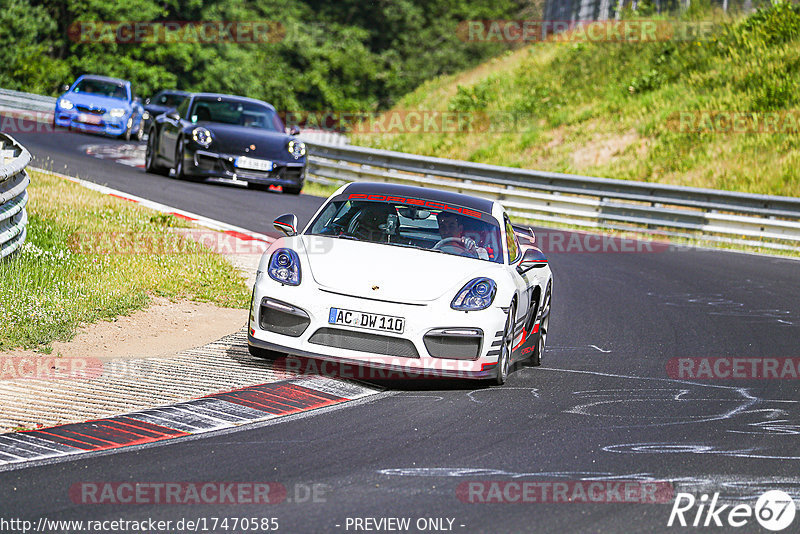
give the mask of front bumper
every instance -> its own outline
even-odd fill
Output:
[[[64,110],[57,107],[54,113],[54,124],[59,127],[70,128],[86,132],[118,136],[126,132],[130,116],[128,115],[118,118],[114,118],[107,114],[99,115],[83,114],[75,110]],[[86,121],[82,115],[90,115],[97,118],[100,122],[96,124]]]
[[[305,179],[305,159],[298,161],[273,161],[273,170],[268,172],[245,169],[241,169],[234,166],[236,155],[220,153],[187,147],[184,152],[184,172],[188,175],[207,178],[220,178],[257,184],[302,187]]]
[[[500,344],[507,312],[497,305],[477,312],[454,311],[449,306],[449,302],[434,301],[424,304],[381,301],[333,293],[317,287],[313,282],[298,286],[282,286],[262,273],[256,283],[248,328],[248,342],[252,346],[296,356],[334,362],[351,366],[381,369],[392,373],[392,378],[453,378],[488,379],[496,376]],[[405,326],[402,335],[328,323],[331,307],[405,318]],[[441,329],[480,332],[479,347],[474,355],[469,351],[457,357],[435,357],[429,352],[430,342],[426,345],[426,336]],[[292,308],[292,313],[308,316],[307,325],[290,320],[276,327],[274,320],[266,325],[262,323],[262,309],[265,299]],[[337,367],[337,377],[344,374],[341,367]],[[435,347],[440,348],[443,342],[439,339]]]

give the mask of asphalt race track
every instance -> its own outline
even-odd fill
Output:
[[[555,278],[551,333],[542,367],[519,367],[501,389],[451,381],[381,381],[388,393],[338,408],[227,432],[0,472],[0,516],[34,520],[206,520],[207,532],[235,531],[211,523],[212,518],[277,518],[280,532],[324,532],[391,531],[387,518],[410,518],[410,532],[664,532],[705,531],[765,532],[753,517],[741,528],[666,527],[677,492],[714,496],[729,508],[719,516],[724,523],[732,504],[752,505],[768,489],[786,490],[800,506],[800,401],[797,376],[780,379],[675,379],[673,358],[800,358],[800,262],[727,252],[656,247],[632,252],[585,252],[576,247],[554,247],[556,232],[541,230]],[[273,236],[271,221],[278,214],[293,210],[304,223],[323,199],[303,195],[295,197],[228,186],[182,182],[86,155],[82,145],[114,144],[120,141],[63,132],[15,135],[33,154],[35,164]],[[283,484],[286,498],[275,504],[89,504],[69,491],[83,482],[167,483],[172,482],[258,482]],[[566,482],[572,490],[581,481],[665,482],[670,494],[659,503],[619,503],[611,489],[605,502],[567,502],[557,498],[520,497],[518,489],[551,487],[544,483]],[[564,241],[590,239],[583,235],[559,233]],[[686,512],[687,522],[694,521],[698,507]],[[787,531],[797,532],[799,517]]]

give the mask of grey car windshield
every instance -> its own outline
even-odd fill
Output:
[[[489,214],[471,211],[481,217],[469,216],[449,210],[422,208],[401,203],[352,200],[331,201],[312,223],[306,234],[328,236],[388,245],[408,247],[501,263],[503,262],[500,227]]]
[[[83,79],[75,86],[72,92],[80,94],[90,94],[104,96],[118,99],[127,100],[127,92],[125,87],[116,83],[99,80],[89,79]]]
[[[236,125],[278,132],[283,132],[283,125],[276,112],[265,106],[254,103],[227,100],[218,98],[198,99],[193,102],[189,118],[192,123],[205,122],[211,122]]]

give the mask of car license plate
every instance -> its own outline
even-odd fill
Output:
[[[79,114],[78,121],[84,123],[98,125],[101,123],[101,117],[95,115],[87,114]]]
[[[268,160],[263,160],[242,156],[235,159],[235,166],[240,168],[263,171],[268,172],[273,170],[273,162]]]
[[[395,333],[403,333],[405,321],[404,318],[351,310],[335,308],[330,308],[329,320],[329,324],[334,324],[351,326]]]

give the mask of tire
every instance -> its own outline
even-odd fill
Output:
[[[156,150],[155,145],[157,141],[154,128],[150,132],[146,148],[145,161],[145,172],[165,176],[169,174],[169,169],[157,164],[155,156]]]
[[[183,146],[183,142],[182,138],[179,138],[177,143],[175,157],[174,170],[176,179],[181,180],[187,179],[184,173],[183,157],[184,155]]]
[[[552,282],[549,283],[542,302],[539,327],[538,337],[536,346],[531,357],[531,361],[532,365],[537,366],[541,365],[542,356],[546,346],[547,337],[549,329],[549,323],[551,307],[552,291]]]
[[[280,352],[262,348],[253,346],[254,345],[248,345],[248,350],[250,354],[254,357],[262,359],[273,360],[285,355]]]
[[[130,141],[132,130],[131,132],[132,124],[132,119],[129,119],[129,123],[124,133],[120,135],[120,138],[125,140],[126,141]]]
[[[135,140],[138,142],[141,142],[143,138],[144,134],[144,122],[145,121],[141,120],[140,121],[139,127],[135,136]]]
[[[501,352],[498,358],[497,373],[493,383],[499,386],[505,383],[509,373],[510,368],[511,354],[513,346],[516,308],[516,303],[512,301],[509,311],[504,329],[501,347]]]

